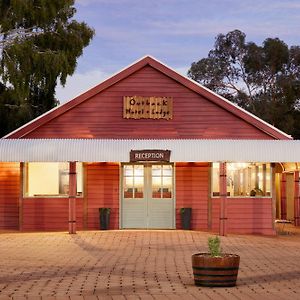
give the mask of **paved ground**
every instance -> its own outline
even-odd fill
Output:
[[[246,236],[234,235],[222,238],[224,252],[238,253],[241,257],[241,263],[237,286],[233,288],[201,288],[194,286],[191,265],[191,253],[206,251],[207,233],[186,231],[95,231],[93,232],[81,232],[75,235],[64,233],[10,233],[0,234],[0,299],[12,298],[19,299],[26,297],[30,299],[95,299],[133,300],[138,299],[182,299],[286,299],[300,299],[300,234],[295,234],[276,237]]]

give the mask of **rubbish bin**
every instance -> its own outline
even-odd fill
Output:
[[[181,208],[180,211],[181,219],[182,229],[189,230],[191,229],[191,218],[192,208]]]
[[[109,229],[110,217],[111,208],[99,208],[99,217],[100,229],[103,230],[107,230]]]

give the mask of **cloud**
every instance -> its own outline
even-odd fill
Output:
[[[94,3],[97,3],[97,0],[76,0],[75,3],[76,4],[78,4],[83,6],[87,6]]]
[[[82,6],[88,6],[92,4],[103,4],[118,5],[124,3],[129,3],[133,1],[131,0],[76,0],[76,4],[78,4]]]
[[[239,3],[236,3],[236,7],[235,8],[238,13],[247,11],[249,13],[260,13],[258,14],[264,13],[268,14],[274,12],[282,12],[282,10],[288,11],[289,10],[299,10],[300,8],[300,4],[298,0],[287,0],[283,1],[281,0],[275,0],[271,1],[269,0],[264,0],[254,4],[253,6],[253,0],[245,0],[243,1],[239,1]]]
[[[254,35],[264,37],[271,35],[286,37],[289,36],[297,35],[300,29],[299,23],[291,29],[291,24],[278,20],[276,24],[271,20],[269,18],[259,22],[259,23],[252,20],[237,17],[233,20],[229,18],[216,20],[216,19],[189,20],[169,21],[158,21],[152,22],[152,30],[154,30],[161,35],[182,37],[186,36],[201,37],[206,37],[215,36],[220,33],[226,33],[235,29],[239,29],[247,33],[247,35]]]
[[[72,76],[68,78],[65,87],[63,87],[59,84],[56,89],[56,96],[60,103],[64,103],[87,91],[89,89],[100,83],[110,75],[100,70],[92,70],[82,73],[76,73]]]
[[[71,98],[87,89],[102,80],[105,75],[113,73],[146,54],[150,54],[174,68],[184,75],[191,63],[207,56],[209,50],[213,48],[216,36],[220,33],[224,34],[235,29],[239,29],[247,35],[246,40],[260,44],[268,37],[272,38],[277,37],[283,40],[290,46],[299,44],[300,25],[299,21],[300,7],[300,0],[262,0],[258,1],[248,0],[239,1],[235,0],[212,0],[207,2],[198,0],[181,1],[177,0],[143,1],[139,0],[76,0],[77,13],[80,18],[85,21],[96,30],[96,35],[91,43],[84,51],[84,55],[79,59],[77,76],[80,76],[70,89],[68,83],[65,89],[58,88],[58,98],[64,101]],[[88,70],[95,70],[96,66],[100,66],[101,71],[98,75],[99,80],[94,80],[97,75],[89,75]],[[85,83],[80,90],[79,86],[81,81]]]

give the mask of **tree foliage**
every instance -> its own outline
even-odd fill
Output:
[[[74,0],[0,0],[0,128],[0,136],[8,132],[54,107],[58,102],[55,98],[55,90],[58,79],[64,86],[67,76],[74,73],[76,66],[77,58],[82,54],[83,48],[87,46],[94,35],[94,31],[83,22],[79,23],[73,18],[76,11],[74,7]]]
[[[214,47],[209,53],[207,58],[203,58],[197,62],[193,62],[188,72],[188,76],[268,122],[282,130],[292,135],[296,138],[300,138],[300,121],[299,117],[300,101],[300,46],[294,46],[289,47],[281,40],[277,38],[266,38],[260,47],[253,42],[246,42],[246,34],[238,30],[234,30],[226,34],[219,34],[216,39]]]

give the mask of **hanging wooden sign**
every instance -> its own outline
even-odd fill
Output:
[[[124,96],[123,113],[123,118],[130,119],[164,119],[168,120],[173,118],[173,97],[155,97],[133,96]]]
[[[136,162],[151,161],[155,161],[170,162],[170,157],[171,151],[169,150],[131,150],[130,153],[130,162]]]

